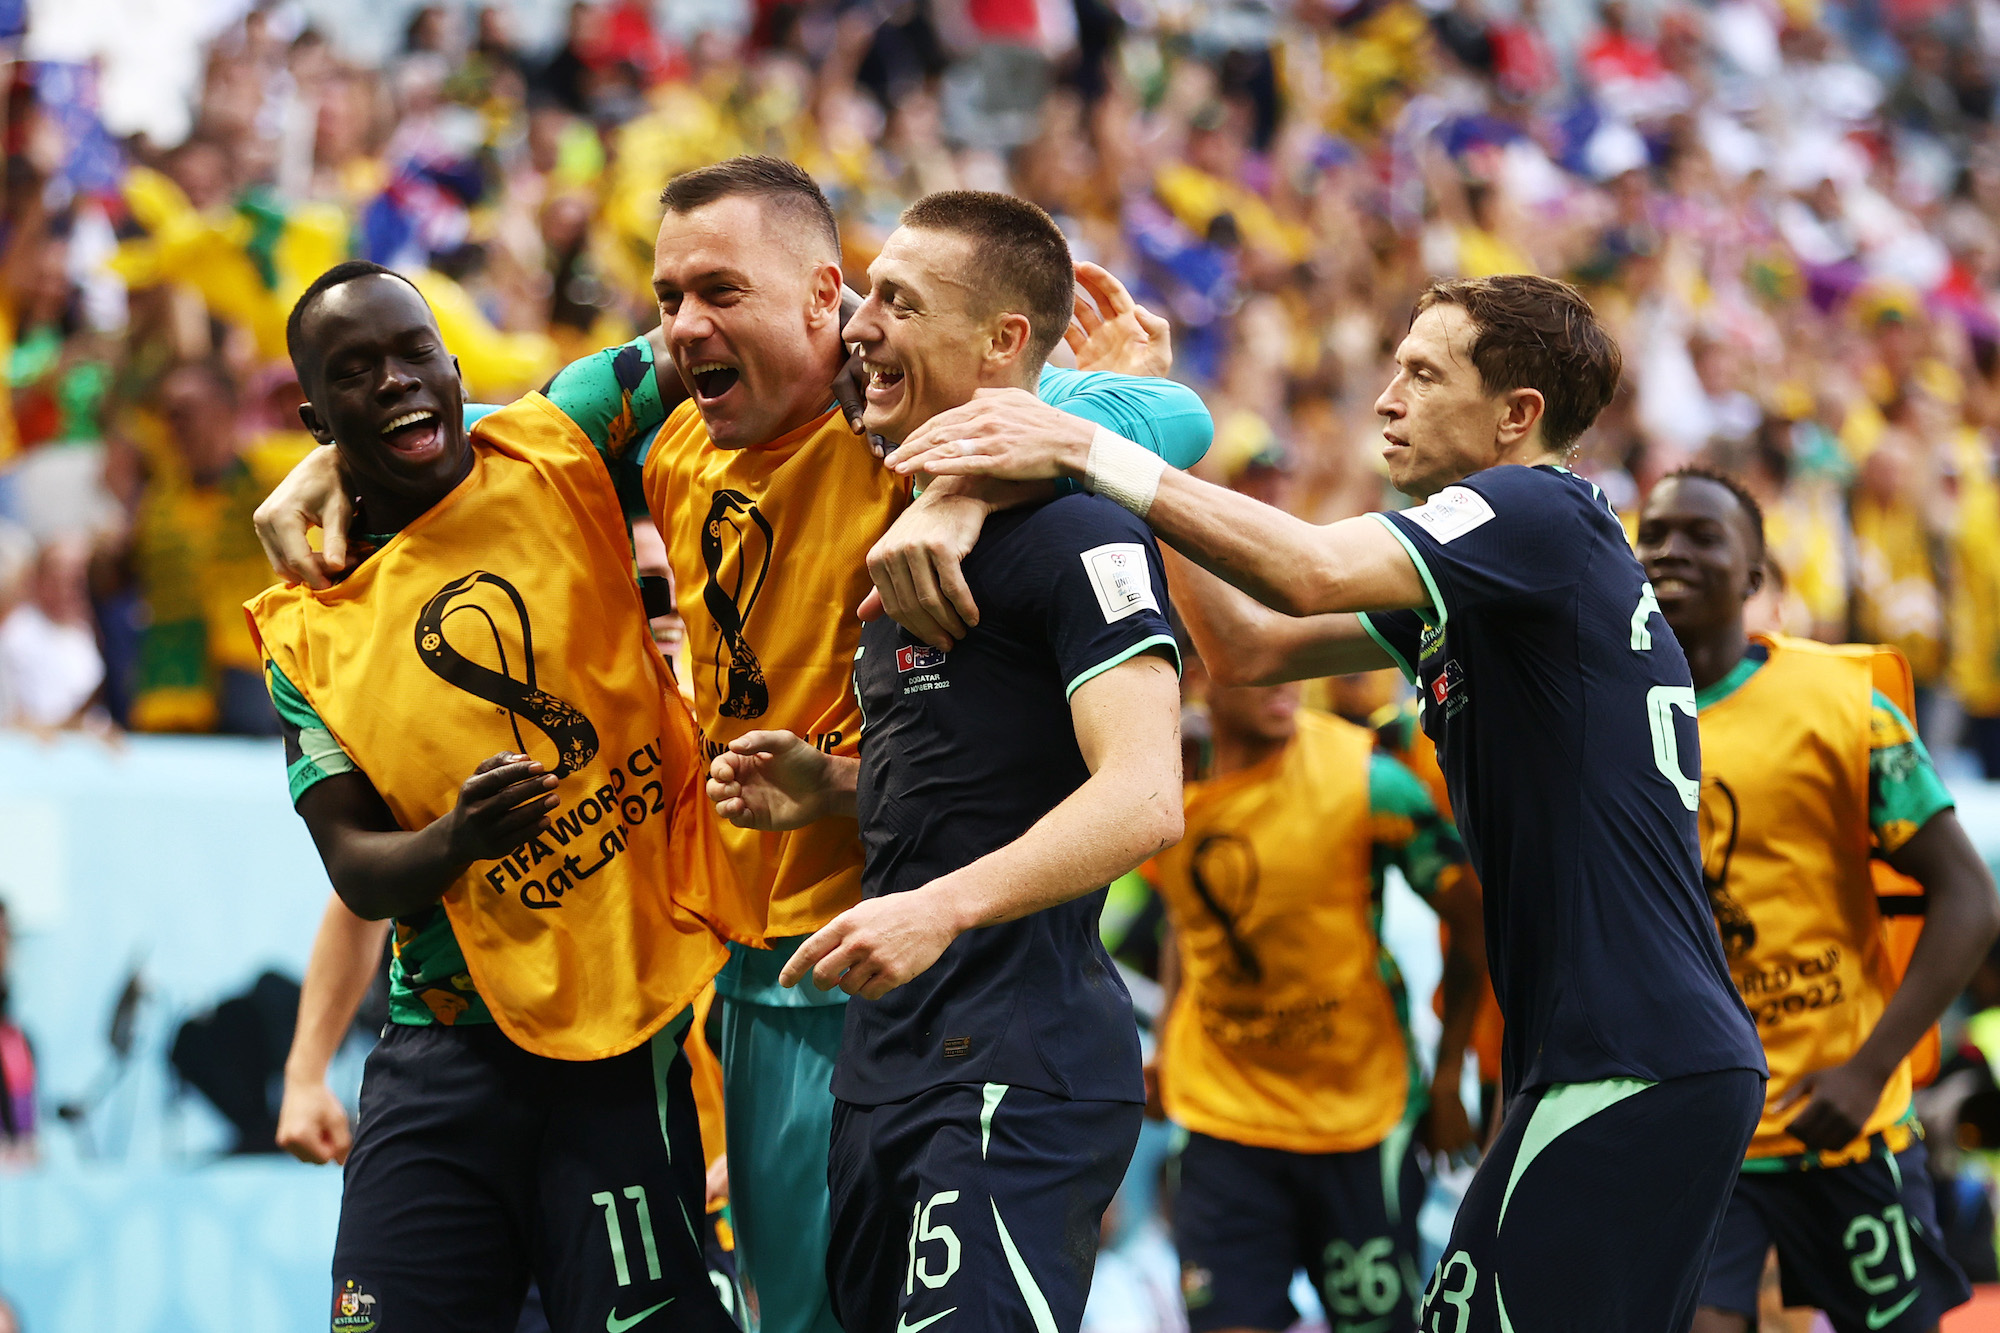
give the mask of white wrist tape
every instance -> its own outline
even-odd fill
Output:
[[[1099,426],[1095,430],[1087,458],[1083,485],[1085,490],[1109,499],[1143,519],[1153,504],[1166,464],[1162,458],[1136,443]]]

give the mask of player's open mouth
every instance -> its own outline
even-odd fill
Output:
[[[417,410],[402,414],[392,419],[381,431],[381,438],[392,451],[407,456],[422,456],[434,452],[442,443],[442,422],[434,412],[427,410]]]
[[[905,375],[903,370],[876,362],[864,361],[863,365],[867,376],[865,391],[866,398],[871,404],[885,405],[894,401],[900,395]]]
[[[1692,584],[1678,577],[1663,577],[1652,580],[1652,584],[1656,598],[1678,598],[1691,595],[1695,590]]]
[[[712,402],[726,395],[740,380],[742,374],[738,368],[717,361],[706,361],[690,365],[688,374],[698,400],[702,402]]]

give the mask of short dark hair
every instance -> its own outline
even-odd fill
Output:
[[[1074,264],[1063,232],[1045,210],[1026,200],[996,192],[958,190],[930,193],[909,206],[900,217],[902,227],[940,231],[967,237],[975,246],[979,264],[979,280],[969,285],[992,296],[996,306],[1016,309],[1031,321],[1029,352],[1037,364],[1046,359],[1069,325],[1075,302]]]
[[[1702,480],[1722,488],[1732,496],[1743,515],[1752,540],[1752,554],[1758,565],[1768,565],[1764,516],[1759,502],[1741,482],[1727,473],[1702,465],[1685,465],[1667,474],[1659,481],[1686,480]]]
[[[661,204],[679,216],[727,197],[746,196],[768,201],[792,213],[795,219],[819,234],[830,256],[837,259],[841,251],[836,218],[827,197],[809,173],[791,161],[766,155],[742,155],[676,175],[661,193]]]
[[[329,290],[362,277],[383,274],[415,287],[405,276],[383,265],[364,260],[349,260],[338,264],[325,271],[309,285],[294,304],[287,321],[286,336],[288,353],[302,386],[307,383],[307,372],[302,357],[302,329],[305,318]]]
[[[1565,449],[1573,445],[1612,398],[1622,374],[1622,357],[1616,342],[1600,324],[1587,300],[1571,284],[1535,275],[1506,275],[1484,278],[1435,280],[1417,299],[1412,318],[1437,305],[1455,305],[1464,310],[1476,329],[1471,355],[1487,393],[1494,394],[1531,387],[1544,397],[1543,437],[1552,448]]]

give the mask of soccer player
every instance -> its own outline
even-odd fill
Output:
[[[699,1133],[681,1041],[691,1003],[726,957],[717,929],[753,937],[762,923],[731,877],[702,799],[694,728],[650,642],[619,501],[595,447],[618,405],[532,394],[464,430],[461,379],[426,303],[405,280],[373,264],[333,267],[301,296],[287,332],[309,431],[337,451],[356,489],[368,556],[330,590],[275,587],[248,604],[285,734],[291,789],[341,899],[360,918],[397,920],[390,1025],[368,1062],[334,1254],[334,1330],[512,1330],[531,1273],[556,1329],[636,1328],[671,1307],[674,1327],[729,1330],[690,1224],[704,1197]]]
[[[1022,395],[996,395],[935,419],[890,457],[900,470],[1026,478],[1069,476],[1142,516],[1172,545],[1276,611],[1221,597],[1197,576],[1184,580],[1178,603],[1211,670],[1231,679],[1296,679],[1396,664],[1423,689],[1425,730],[1437,741],[1457,820],[1483,887],[1489,965],[1505,1019],[1502,1126],[1457,1215],[1447,1250],[1425,1293],[1425,1333],[1501,1330],[1686,1330],[1739,1164],[1763,1105],[1764,1054],[1731,981],[1702,888],[1696,828],[1700,765],[1689,671],[1615,517],[1596,488],[1563,465],[1619,377],[1619,351],[1574,288],[1536,276],[1437,281],[1420,298],[1392,380],[1379,398],[1391,482],[1424,504],[1319,527],[1181,473],[1111,435],[1034,430],[1041,410]]]
[[[1419,1298],[1417,1214],[1425,1193],[1415,1150],[1420,1131],[1433,1153],[1448,1155],[1477,1145],[1458,1093],[1463,1057],[1485,987],[1479,899],[1456,834],[1412,771],[1376,749],[1371,731],[1327,714],[1299,710],[1297,685],[1211,686],[1206,697],[1212,748],[1206,774],[1185,789],[1185,837],[1145,870],[1166,904],[1180,967],[1156,1061],[1159,1093],[1169,1118],[1189,1131],[1172,1217],[1190,1326],[1197,1333],[1288,1329],[1299,1319],[1287,1295],[1295,1269],[1305,1267],[1320,1295],[1334,1333],[1409,1333]],[[1384,875],[1392,864],[1451,927],[1444,976],[1444,1023],[1428,1085],[1409,1037],[1407,1001],[1396,964],[1379,939]]]
[[[857,816],[867,854],[863,898],[799,945],[778,980],[851,995],[834,1080],[829,1281],[843,1328],[912,1331],[949,1318],[949,1328],[1074,1330],[1080,1325],[1102,1216],[1130,1159],[1142,1114],[1143,1086],[1131,1003],[1096,933],[1104,886],[1180,836],[1178,692],[1161,565],[1143,525],[1100,499],[1074,494],[992,517],[961,569],[981,617],[949,651],[933,648],[888,618],[870,623],[852,660],[864,726],[859,764],[786,732],[748,732],[717,758],[709,791],[727,817],[763,829]],[[892,441],[985,386],[1031,387],[1069,320],[1074,293],[1066,241],[1044,212],[1005,195],[950,191],[913,204],[871,268],[872,294],[847,328],[868,367],[866,427]]]
[[[1703,758],[1701,811],[1707,885],[1736,984],[1755,1016],[1772,1069],[1764,1113],[1739,1176],[1701,1299],[1698,1333],[1745,1333],[1754,1322],[1764,1258],[1776,1243],[1786,1304],[1819,1306],[1841,1333],[1930,1330],[1970,1293],[1965,1278],[1945,1252],[1912,1106],[1911,1050],[1971,978],[2000,929],[2000,900],[1908,718],[1874,683],[1878,665],[1907,680],[1907,666],[1893,649],[1830,646],[1779,636],[1746,634],[1745,606],[1763,584],[1764,540],[1761,510],[1745,489],[1722,475],[1686,469],[1659,482],[1642,509],[1636,547],[1661,609],[1688,657],[1697,694]],[[1924,888],[1924,927],[1899,985],[1887,956],[1871,863],[1878,856]]]

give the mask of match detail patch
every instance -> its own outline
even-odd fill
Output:
[[[1084,551],[1080,556],[1094,593],[1107,623],[1114,623],[1144,609],[1159,613],[1160,609],[1151,584],[1145,550],[1141,543],[1109,543]]]
[[[1450,486],[1440,491],[1424,504],[1403,512],[1403,516],[1426,530],[1439,544],[1448,543],[1490,521],[1497,515],[1485,498],[1475,491],[1461,486]]]

